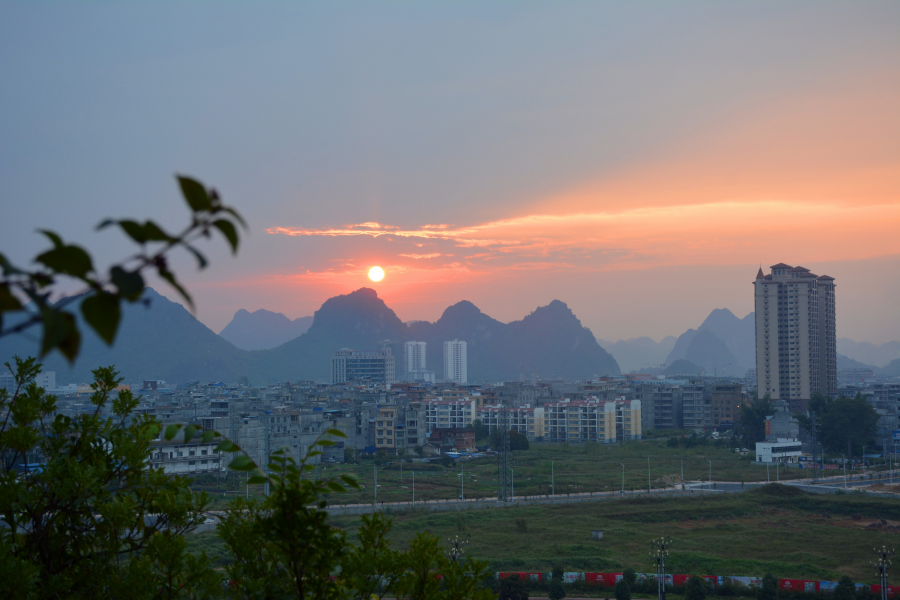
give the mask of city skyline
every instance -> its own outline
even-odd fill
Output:
[[[185,256],[173,262],[197,301],[196,317],[218,332],[239,308],[273,310],[294,318],[311,314],[328,298],[369,285],[406,320],[436,320],[445,306],[467,299],[501,322],[513,321],[557,298],[567,303],[599,339],[676,336],[719,307],[742,317],[754,309],[744,287],[759,267],[786,260],[842,280],[837,336],[876,343],[900,339],[900,243],[893,231],[900,220],[898,156],[900,85],[889,75],[900,70],[900,6],[869,1],[842,5],[784,4],[606,5],[424,5],[408,9],[383,5],[228,6],[0,6],[0,48],[13,59],[0,66],[8,91],[3,98],[0,193],[9,200],[0,230],[13,262],[23,262],[45,246],[35,227],[51,228],[94,251],[121,256],[128,250],[115,234],[91,232],[103,217],[146,216],[170,225],[183,211],[171,174],[180,171],[203,179],[246,215],[251,226],[236,260],[216,248],[210,269],[196,275]],[[365,275],[376,264],[386,273],[374,284]],[[154,288],[176,300],[166,285],[151,279]]]

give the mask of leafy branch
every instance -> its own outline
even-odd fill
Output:
[[[80,246],[65,242],[56,232],[40,230],[54,246],[33,259],[41,267],[31,270],[15,266],[0,252],[0,337],[22,332],[39,324],[43,325],[41,357],[57,349],[72,363],[80,350],[81,336],[75,316],[67,307],[81,297],[87,295],[79,307],[85,322],[109,345],[113,344],[121,319],[122,302],[138,303],[145,288],[143,273],[150,270],[169,283],[193,309],[193,301],[170,268],[168,254],[176,248],[183,248],[194,256],[201,270],[208,265],[206,258],[196,247],[196,243],[218,231],[236,254],[239,244],[238,226],[246,228],[246,223],[234,208],[222,204],[218,192],[189,177],[177,176],[181,192],[191,212],[189,223],[180,233],[170,234],[153,221],[117,220],[108,219],[99,224],[98,231],[115,225],[139,248],[138,252],[113,265],[105,276],[97,272],[91,255]],[[85,285],[80,292],[55,302],[51,299],[62,279],[74,280]],[[3,329],[4,313],[29,312],[25,319],[13,326]],[[27,306],[21,301],[24,296],[32,303]]]

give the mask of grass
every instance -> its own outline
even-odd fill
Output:
[[[854,494],[835,496],[814,495],[782,486],[769,486],[753,492],[707,497],[669,498],[640,498],[569,505],[539,506],[467,511],[460,513],[427,513],[412,511],[394,517],[393,541],[403,548],[418,531],[427,530],[445,539],[458,535],[468,540],[467,555],[489,560],[494,571],[549,571],[556,563],[571,571],[619,572],[628,567],[645,572],[653,569],[648,557],[651,540],[664,535],[675,540],[669,562],[672,573],[743,576],[772,574],[777,577],[834,580],[845,574],[859,582],[876,583],[868,563],[873,545],[894,544],[898,534],[869,530],[851,517],[854,513],[900,521],[900,503]],[[357,517],[336,517],[332,521],[352,535],[359,522]],[[604,529],[604,540],[595,541],[591,539],[591,529]]]
[[[568,571],[619,572],[630,566],[640,573],[654,570],[648,558],[651,540],[663,536],[675,540],[668,563],[671,573],[742,576],[760,576],[769,573],[781,578],[837,580],[844,574],[858,582],[877,583],[868,564],[873,546],[894,546],[900,534],[867,529],[864,525],[878,517],[900,522],[900,504],[895,500],[875,498],[853,493],[831,496],[811,494],[784,486],[771,485],[748,493],[676,498],[633,497],[626,500],[430,513],[418,509],[395,514],[391,538],[396,547],[405,547],[418,531],[427,530],[446,541],[457,535],[468,541],[465,554],[489,561],[494,571],[549,571],[558,564]],[[221,542],[212,531],[187,537],[192,551],[204,550],[221,565],[228,560]],[[338,515],[330,520],[354,539],[360,517]],[[591,529],[604,529],[604,538],[598,542],[591,538]],[[858,513],[865,517],[860,521],[851,517]]]

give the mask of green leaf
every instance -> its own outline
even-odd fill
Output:
[[[164,436],[165,440],[170,441],[176,436],[181,426],[176,424],[167,425]]]
[[[67,274],[80,278],[84,278],[87,274],[93,270],[92,262],[88,253],[80,247],[69,245],[67,246],[58,246],[53,249],[43,253],[36,257],[36,261],[59,273]]]
[[[208,193],[201,183],[191,178],[183,176],[177,176],[178,181],[183,195],[190,208],[195,212],[207,210],[211,209],[211,202]]]
[[[198,265],[199,269],[204,269],[208,264],[203,254],[196,249],[192,246],[188,244],[184,244],[184,247],[192,253],[198,261]]]
[[[218,219],[211,224],[219,229],[229,242],[233,253],[237,252],[239,241],[239,237],[234,224],[227,220],[223,219]]]
[[[41,349],[41,356],[44,356],[52,350],[57,349],[67,358],[70,364],[74,362],[79,350],[81,337],[77,327],[74,315],[68,312],[60,311],[47,307],[42,313],[42,320],[44,328]]]
[[[0,313],[4,312],[21,310],[23,306],[19,300],[12,294],[8,285],[6,284],[0,284]]]
[[[170,283],[181,295],[186,301],[191,309],[192,311],[194,307],[192,299],[186,291],[176,280],[173,273],[167,269],[162,267],[157,268],[158,275]]]
[[[105,292],[99,292],[87,298],[82,302],[81,311],[86,321],[103,340],[109,345],[113,343],[121,317],[121,312],[119,300],[115,295]]]
[[[54,232],[47,230],[38,230],[43,234],[50,239],[53,244],[57,248],[64,246],[64,244],[60,236]]]
[[[144,289],[145,284],[142,276],[137,272],[130,272],[118,266],[115,266],[110,269],[110,274],[111,280],[118,290],[119,295],[132,302],[137,300],[140,296]]]
[[[238,212],[232,208],[228,207],[224,207],[220,209],[232,215],[238,222],[241,225],[246,229],[248,229],[248,226],[246,222]]]
[[[120,220],[118,223],[123,232],[134,240],[137,244],[145,244],[147,241],[147,237],[144,226],[132,220]]]
[[[184,443],[187,443],[196,436],[197,432],[197,427],[190,425],[184,428]]]
[[[254,462],[247,455],[241,455],[234,458],[228,466],[229,469],[237,471],[250,471],[257,467]]]
[[[216,437],[217,433],[212,430],[205,430],[201,438],[203,443],[208,443],[212,441]]]
[[[343,486],[338,483],[334,481],[327,481],[327,487],[333,491],[340,493],[346,492],[346,490]]]
[[[336,437],[345,438],[347,437],[345,433],[342,430],[334,428],[333,428],[326,430],[326,434],[331,435]]]
[[[226,439],[220,442],[216,447],[216,451],[221,452],[233,452],[240,451],[240,447],[231,441]]]
[[[146,221],[143,227],[146,238],[149,241],[171,241],[174,239],[166,233],[157,225],[151,221]]]
[[[247,485],[265,484],[269,481],[268,477],[264,475],[255,475],[250,477],[247,481]]]

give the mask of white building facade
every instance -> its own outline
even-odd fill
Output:
[[[410,341],[404,342],[404,367],[406,372],[411,372],[426,371],[426,342]]]
[[[444,379],[460,384],[467,384],[467,343],[464,341],[454,340],[444,342]]]

